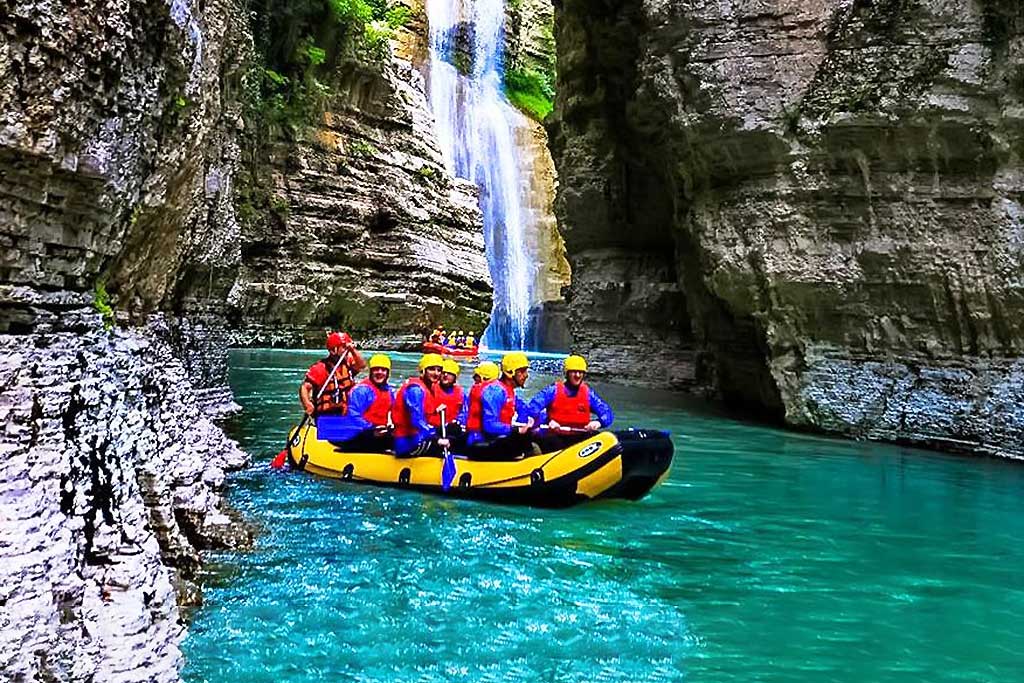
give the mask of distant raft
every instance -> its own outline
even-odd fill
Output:
[[[315,425],[310,421],[290,431],[288,445],[289,463],[293,468],[321,476],[363,484],[414,490],[429,493],[506,504],[517,504],[544,507],[567,507],[589,500],[618,498],[638,501],[667,476],[673,459],[674,447],[668,433],[660,430],[630,430],[600,433],[560,451],[500,462],[469,460],[456,455],[456,473],[453,485],[445,492],[441,485],[443,459],[435,457],[399,458],[389,454],[373,453],[345,453],[330,442],[318,439]]]
[[[423,343],[423,349],[425,353],[435,353],[456,358],[470,358],[478,356],[479,351],[479,347],[475,346],[466,348],[452,347],[445,346],[428,341]]]

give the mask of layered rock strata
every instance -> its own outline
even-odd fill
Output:
[[[574,337],[597,369],[652,383],[709,388],[727,399],[777,415],[791,425],[1001,455],[1024,456],[1024,361],[1024,267],[1021,211],[1024,138],[1024,11],[1018,3],[999,0],[923,0],[864,3],[803,1],[714,4],[691,2],[586,2],[566,0],[557,15],[559,90],[552,142],[561,181],[557,208],[575,276],[569,299]]]
[[[220,496],[226,472],[245,465],[247,457],[206,417],[195,398],[189,377],[168,344],[145,341],[133,332],[93,332],[85,334],[60,333],[32,339],[22,335],[0,335],[0,419],[4,425],[0,456],[0,670],[6,680],[114,681],[119,680],[176,681],[181,658],[178,645],[184,632],[177,603],[178,593],[190,595],[202,548],[244,546],[252,534],[229,516]]]
[[[203,548],[245,545],[251,533],[231,519],[220,498],[225,471],[242,466],[246,458],[203,413],[208,406],[231,407],[226,377],[225,297],[240,256],[231,187],[237,156],[238,105],[232,92],[251,44],[237,19],[244,6],[232,0],[104,3],[87,1],[71,5],[7,2],[0,7],[0,322],[0,416],[3,420],[0,521],[0,671],[4,680],[177,681],[183,630],[175,600],[196,600],[193,579]],[[132,329],[102,331],[115,323]]]
[[[240,108],[229,87],[241,78],[241,66],[251,54],[251,42],[236,20],[243,10],[241,0],[219,0],[200,6],[177,0],[173,2],[85,3],[75,7],[47,8],[28,2],[8,3],[0,23],[0,209],[0,332],[46,332],[75,326],[83,305],[90,310],[95,283],[102,282],[125,322],[142,322],[152,311],[173,309],[184,331],[223,319],[223,302],[241,254],[233,205],[232,181],[238,161],[237,132]],[[223,372],[211,369],[225,367],[225,344],[213,344],[190,362],[195,383],[214,394],[227,393]],[[191,355],[192,343],[182,343],[179,349]]]
[[[260,164],[257,183],[269,192],[272,211],[253,216],[245,225],[242,266],[229,299],[240,330],[239,344],[320,345],[326,329],[344,328],[367,345],[418,347],[424,332],[441,320],[453,328],[485,329],[491,309],[491,285],[484,249],[482,222],[474,185],[447,175],[436,141],[421,76],[407,63],[397,60],[380,68],[353,64],[338,70],[333,88],[336,93],[322,118],[293,141],[277,138]]]
[[[547,134],[542,125],[524,115],[519,115],[513,138],[519,151],[520,191],[522,198],[523,218],[527,225],[526,236],[526,248],[534,270],[531,315],[536,319],[533,323],[535,348],[546,350],[566,350],[570,344],[565,312],[565,305],[562,290],[570,284],[571,274],[563,242],[554,213],[554,206],[557,178],[552,158],[547,145]]]

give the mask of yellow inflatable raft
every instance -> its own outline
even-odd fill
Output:
[[[656,430],[631,430],[599,433],[563,450],[509,461],[475,461],[455,455],[456,471],[453,485],[445,492],[441,485],[443,459],[435,457],[399,458],[389,454],[373,453],[345,453],[330,442],[318,439],[315,425],[311,421],[293,429],[289,435],[288,452],[290,466],[316,475],[364,484],[393,487],[507,504],[520,504],[547,507],[567,507],[587,500],[614,498],[638,500],[667,476],[673,457],[673,444],[667,432]]]

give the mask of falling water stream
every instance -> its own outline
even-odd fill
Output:
[[[430,28],[430,102],[436,121],[437,133],[449,172],[475,182],[481,190],[480,203],[484,218],[486,247],[494,288],[494,304],[491,323],[484,336],[484,343],[493,348],[529,348],[532,336],[529,312],[533,296],[534,267],[527,251],[525,212],[520,186],[521,169],[514,140],[517,113],[502,93],[505,7],[503,0],[428,0],[427,9]],[[461,63],[467,72],[464,76],[455,65]]]

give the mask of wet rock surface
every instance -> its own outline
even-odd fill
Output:
[[[709,392],[801,427],[985,453],[1021,456],[1024,431],[1021,385],[1022,312],[1021,156],[1024,140],[1024,17],[1019,3],[958,0],[857,3],[808,1],[723,4],[689,2],[563,3],[557,11],[559,99],[550,132],[561,184],[557,209],[574,273],[569,298],[573,337],[596,369],[639,381]],[[642,350],[645,364],[630,362]]]

